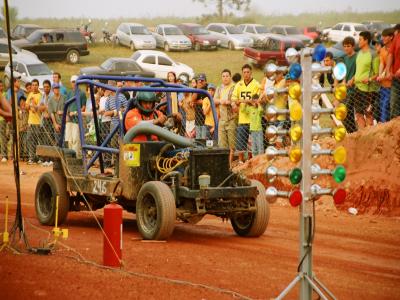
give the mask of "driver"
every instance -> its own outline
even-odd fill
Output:
[[[125,125],[126,131],[142,122],[150,122],[155,125],[163,125],[167,119],[165,115],[160,111],[155,109],[155,106],[157,98],[155,92],[138,92],[136,96],[136,107],[128,111],[125,118]],[[154,135],[137,135],[132,141],[159,141],[158,137]]]

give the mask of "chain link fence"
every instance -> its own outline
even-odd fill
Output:
[[[217,104],[214,111],[212,105],[214,101],[203,95],[194,101],[193,95],[189,93],[159,93],[159,102],[168,102],[165,106],[161,105],[160,110],[169,117],[164,127],[180,135],[201,141],[213,140],[214,145],[232,149],[231,161],[248,158],[265,152],[266,147],[271,144],[266,132],[268,126],[273,125],[278,129],[286,129],[290,128],[289,116],[283,116],[272,122],[267,121],[264,114],[270,105],[276,105],[277,97],[283,97],[275,93],[271,100],[259,106],[243,105],[235,110],[231,104]],[[355,87],[348,88],[345,103],[348,111],[346,119],[342,122],[337,120],[331,115],[322,115],[320,119],[313,122],[323,127],[327,127],[343,125],[349,134],[367,126],[375,126],[380,123],[387,122],[400,115],[400,83],[399,79],[393,79],[389,86],[387,82],[384,87],[378,83],[376,89],[369,91],[362,91]],[[57,145],[59,134],[47,114],[42,112],[40,116],[40,124],[35,125],[29,123],[29,111],[19,107],[18,112],[18,134],[20,145],[19,159],[31,163],[40,163],[51,164],[50,159],[45,157],[37,157],[36,152],[36,145]],[[0,118],[0,158],[3,162],[12,159],[12,123]],[[240,108],[250,114],[259,114],[260,128],[254,128],[238,126],[238,116]],[[85,137],[86,143],[96,145],[96,138],[93,120],[90,112],[86,112],[84,118]],[[312,102],[327,108],[335,107],[338,103],[331,94],[323,94],[314,98]],[[103,140],[110,131],[110,123],[99,120],[100,133]],[[284,147],[290,145],[290,139],[281,138],[272,144],[277,147]],[[79,141],[73,145],[70,143],[65,144],[74,149],[80,149]],[[100,91],[96,96],[97,104],[104,95]],[[112,154],[106,154],[106,161],[110,161]],[[290,98],[285,100],[286,105],[290,105]],[[117,147],[114,139],[112,146]],[[218,122],[214,122],[215,116]]]

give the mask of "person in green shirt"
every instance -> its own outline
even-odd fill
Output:
[[[356,70],[354,78],[355,88],[356,86],[355,99],[355,104],[356,120],[358,128],[362,128],[373,125],[373,115],[375,99],[378,95],[379,86],[375,81],[379,72],[379,58],[371,50],[369,46],[371,39],[371,33],[367,31],[364,31],[359,33],[359,44],[360,50],[356,58]]]
[[[356,60],[357,54],[355,51],[355,41],[353,37],[349,36],[344,39],[342,43],[344,51],[346,55],[343,59],[343,61],[346,66],[347,71],[346,76],[344,82],[347,88],[347,97],[344,101],[345,106],[346,105],[348,112],[347,116],[343,123],[348,133],[356,132],[357,128],[355,119],[354,102],[355,89],[354,82],[354,77],[356,70]]]

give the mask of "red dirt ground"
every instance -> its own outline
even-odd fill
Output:
[[[68,250],[60,245],[49,257],[29,254],[16,255],[7,250],[0,251],[0,299],[217,299],[248,298],[259,299],[270,299],[277,296],[295,276],[298,262],[298,210],[287,205],[287,201],[280,200],[271,206],[271,215],[268,229],[262,237],[253,239],[241,238],[235,235],[229,224],[213,217],[207,217],[196,225],[178,223],[171,239],[167,242],[141,242],[133,214],[124,213],[123,254],[124,267],[118,272],[99,268],[93,264],[82,263],[76,260],[81,254],[85,259],[97,264],[102,264],[102,236],[95,220],[90,212],[70,213],[66,223],[61,227],[69,229],[69,238],[62,242],[75,250]],[[316,233],[314,247],[314,272],[339,299],[400,299],[400,219],[398,214],[399,202],[392,200],[393,205],[380,205],[386,209],[375,210],[374,205],[378,201],[371,196],[364,211],[358,206],[363,214],[350,215],[345,208],[337,210],[329,197],[318,201],[316,207]],[[389,195],[394,195],[399,185],[399,155],[393,155],[399,148],[400,133],[398,124],[392,123],[377,129],[370,129],[367,134],[355,134],[345,141],[350,148],[348,164],[350,195],[356,195],[363,180],[365,192],[371,189],[371,195],[387,188]],[[39,225],[35,218],[34,193],[36,183],[41,173],[50,169],[22,164],[20,168],[28,174],[21,176],[23,213],[27,235],[31,246],[38,246],[45,241],[51,228]],[[10,198],[10,227],[15,213],[15,187],[11,163],[0,165],[0,232],[4,231],[4,201],[7,194]],[[297,288],[285,299],[296,299],[299,292]],[[382,132],[388,132],[392,138],[381,142]],[[254,176],[259,177],[264,167],[260,166],[258,175],[253,161]],[[102,224],[102,210],[94,212]],[[352,198],[347,206],[353,206],[358,202]],[[369,164],[362,168],[361,164],[368,158]],[[357,140],[362,141],[362,147],[356,145]]]

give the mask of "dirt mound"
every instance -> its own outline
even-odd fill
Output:
[[[337,209],[347,209],[351,207],[356,207],[359,213],[367,213],[400,216],[400,117],[390,122],[361,130],[346,137],[342,144],[347,149],[347,161],[345,165],[347,172],[347,177],[343,184],[348,194],[346,202]],[[249,177],[260,180],[266,186],[270,185],[265,176],[265,171],[271,163],[265,155],[261,155],[234,169],[241,172]],[[333,158],[327,156],[321,156],[314,160],[323,168],[334,168]],[[286,158],[279,158],[274,161],[273,165],[286,170],[291,169],[294,165]],[[318,141],[323,149],[327,148],[334,149],[338,144],[331,138],[325,138]],[[318,178],[317,183],[324,187],[334,187],[338,185],[330,178],[324,175],[324,178]],[[286,178],[279,178],[273,184],[279,189],[290,190],[291,186]]]

